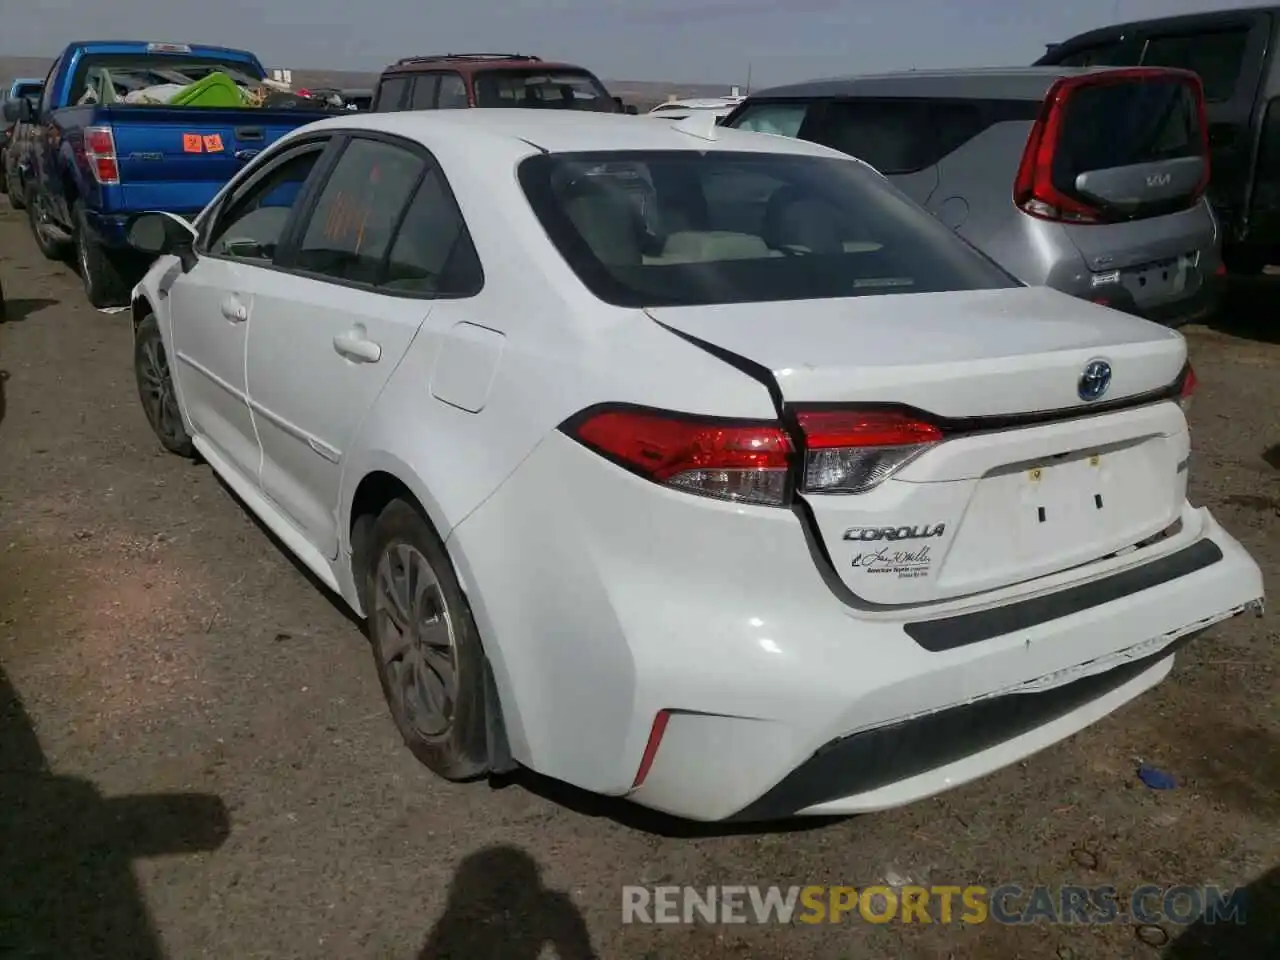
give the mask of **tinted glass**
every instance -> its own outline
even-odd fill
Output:
[[[383,286],[390,290],[437,296],[468,296],[478,293],[483,281],[479,260],[461,215],[439,172],[434,170],[429,172],[418,187],[391,247]]]
[[[877,294],[1002,288],[1019,285],[1010,276],[866,167],[846,160],[792,155],[683,151],[540,155],[521,162],[518,176],[534,210],[557,248],[585,285],[604,301],[623,306],[695,305],[837,298]]]
[[[746,105],[728,125],[734,128],[755,132],[760,132],[791,137],[797,137],[809,108],[807,103],[756,103]]]
[[[317,148],[283,162],[243,195],[233,200],[224,213],[218,215],[210,232],[205,249],[211,255],[264,262],[269,262],[273,259],[291,213],[300,195],[302,187],[321,155],[322,147]]]
[[[1184,36],[1151,38],[1143,55],[1143,65],[1178,67],[1190,70],[1200,75],[1207,101],[1225,101],[1232,96],[1241,68],[1248,34],[1246,29]]]
[[[395,77],[383,81],[378,89],[375,109],[384,112],[401,110],[401,104],[408,89],[409,81],[406,77]]]
[[[404,149],[384,142],[356,139],[346,147],[321,191],[296,255],[297,268],[351,282],[376,283],[380,279],[383,262],[392,238],[392,233],[425,167],[425,161]]]
[[[478,73],[472,79],[477,106],[486,108],[519,107],[585,110],[603,112],[616,112],[616,105],[599,81],[590,73],[582,71],[491,70]]]
[[[1197,100],[1192,86],[1179,78],[1111,83],[1082,87],[1072,93],[1064,105],[1061,133],[1053,163],[1053,180],[1058,189],[1070,194],[1075,190],[1076,177],[1081,173],[1201,155],[1202,147]]]
[[[460,75],[453,73],[441,74],[438,101],[438,109],[457,109],[469,107],[465,84]]]
[[[42,85],[38,83],[30,83],[26,84],[17,84],[15,98],[25,98],[38,97],[41,92]]]
[[[1065,56],[1051,58],[1053,63],[1065,66],[1084,67],[1099,65],[1125,65],[1120,43],[1116,43],[1078,50]]]
[[[861,100],[833,101],[827,105],[821,126],[820,141],[826,145],[860,159],[887,175],[914,172],[932,163],[932,130],[924,101],[879,101]]]
[[[410,109],[419,110],[434,109],[436,91],[439,81],[438,74],[425,74],[414,78]]]

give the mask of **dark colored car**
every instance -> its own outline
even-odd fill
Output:
[[[16,78],[8,86],[0,90],[0,111],[4,111],[0,123],[0,192],[14,197],[9,184],[14,181],[19,151],[9,149],[20,137],[20,127],[18,103],[24,99],[38,100],[44,82],[37,78]],[[14,205],[21,209],[21,201],[19,197]]]
[[[1230,273],[1257,274],[1265,265],[1280,263],[1280,61],[1274,53],[1280,41],[1280,7],[1253,7],[1193,14],[1106,26],[1051,45],[1037,64],[1060,66],[1161,66],[1187,69],[1199,75],[1203,85],[1209,131],[1212,172],[1208,195],[1223,229],[1223,256]]]
[[[434,109],[500,108],[521,107],[584,110],[596,112],[625,112],[620,100],[611,96],[602,83],[592,72],[574,64],[545,61],[536,56],[494,53],[473,53],[417,56],[404,58],[384,70],[379,80],[373,102],[374,112]]]

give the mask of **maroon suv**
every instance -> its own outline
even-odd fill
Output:
[[[384,70],[378,84],[373,103],[374,112],[437,109],[497,108],[521,107],[582,110],[598,112],[625,112],[621,100],[611,96],[598,78],[590,71],[572,64],[544,61],[538,57],[518,54],[473,53],[406,57]]]

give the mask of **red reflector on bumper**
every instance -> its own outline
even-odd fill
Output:
[[[644,781],[653,763],[665,732],[669,718],[669,712],[663,709],[655,716],[651,730],[633,785],[632,789],[638,788]]]

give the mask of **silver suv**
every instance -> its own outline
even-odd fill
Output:
[[[1222,268],[1220,230],[1205,195],[1210,169],[1203,91],[1196,74],[1175,69],[1030,67],[918,71],[807,82],[753,94],[724,120],[724,126],[805,138],[859,157],[1024,283],[1045,286],[1174,326],[1211,313]]]

